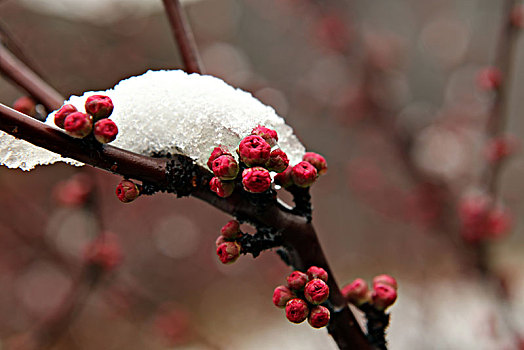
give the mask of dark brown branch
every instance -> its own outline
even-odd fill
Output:
[[[189,73],[196,73],[203,74],[203,69],[202,64],[197,50],[193,34],[179,0],[163,0],[164,7],[169,21],[172,32],[174,36],[184,63],[185,71]]]

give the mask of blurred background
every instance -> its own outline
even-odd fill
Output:
[[[314,1],[310,0],[205,0],[184,2],[207,73],[250,92],[283,116],[309,150],[325,155],[330,171],[312,187],[314,223],[332,268],[341,284],[387,272],[399,280],[399,299],[391,309],[392,318],[388,336],[391,349],[524,349],[524,238],[522,230],[524,158],[517,152],[500,173],[497,208],[505,208],[500,229],[482,243],[491,277],[480,276],[472,253],[477,245],[463,239],[459,212],[464,196],[483,194],[479,179],[490,159],[486,157],[486,120],[497,95],[487,67],[494,62],[503,18],[503,1],[475,0]],[[290,269],[271,251],[255,259],[244,255],[233,265],[221,265],[215,254],[215,240],[230,217],[195,199],[159,194],[124,205],[113,195],[120,178],[94,169],[78,169],[64,165],[52,165],[25,172],[0,167],[0,349],[24,349],[28,333],[55,311],[75,283],[87,246],[98,230],[111,231],[119,265],[78,301],[81,307],[60,331],[55,349],[336,349],[326,331],[289,323],[271,301],[273,289],[284,282]],[[122,79],[153,69],[174,69],[183,67],[160,0],[83,0],[0,0],[0,27],[22,46],[34,69],[66,97],[86,91],[108,89]],[[508,87],[507,130],[518,140],[524,132],[524,120],[519,116],[524,106],[522,44],[517,42],[512,73],[504,82]],[[11,105],[25,93],[0,76],[0,102]],[[486,279],[496,278],[495,289]]]

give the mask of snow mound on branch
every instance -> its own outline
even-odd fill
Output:
[[[119,133],[112,145],[144,155],[184,154],[195,160],[197,164],[204,166],[214,147],[221,145],[228,147],[233,153],[242,138],[250,134],[251,130],[259,124],[277,130],[280,148],[287,153],[291,164],[298,163],[306,150],[293,133],[292,128],[270,107],[263,104],[248,93],[230,86],[218,78],[188,73],[178,70],[170,71],[149,71],[142,75],[123,80],[113,88],[105,91],[87,92],[80,96],[71,96],[65,104],[73,104],[79,111],[84,111],[85,100],[90,96],[96,94],[108,95],[113,101],[115,107],[111,119],[115,121],[119,129]],[[37,152],[34,146],[17,146],[17,159],[10,159],[2,156],[6,144],[0,141],[0,162],[10,167],[17,167],[28,170],[39,164],[48,164],[58,161],[72,162],[70,160],[41,149]],[[48,116],[46,123],[53,126],[54,112]]]

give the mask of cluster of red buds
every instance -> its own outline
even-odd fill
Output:
[[[71,136],[77,138],[84,138],[92,133],[97,141],[103,144],[111,142],[115,140],[118,133],[118,129],[116,125],[109,117],[113,110],[113,104],[110,98],[104,95],[94,95],[87,98],[85,105],[85,113],[78,111],[75,106],[68,104],[61,107],[55,114],[54,121],[57,126],[64,129]]]
[[[287,319],[293,323],[301,323],[307,318],[310,325],[315,328],[320,328],[326,326],[329,322],[330,316],[330,312],[327,307],[320,305],[326,302],[329,296],[329,288],[327,284],[328,276],[327,272],[320,267],[312,266],[304,273],[300,271],[293,271],[287,278],[287,286],[282,285],[277,287],[274,291],[273,296],[273,301],[274,305],[280,308],[285,308]]]
[[[385,274],[373,277],[373,291],[369,290],[368,285],[365,280],[358,278],[351,283],[343,287],[341,291],[348,302],[363,310],[370,306],[374,309],[379,311],[383,311],[393,304],[397,298],[397,291],[398,287],[397,282],[393,277]]]
[[[308,152],[303,155],[303,160],[294,166],[289,166],[282,172],[276,175],[275,176],[275,183],[285,188],[287,188],[293,185],[304,188],[311,186],[319,176],[325,174],[327,171],[327,163],[324,157],[314,152]]]
[[[461,233],[464,240],[473,244],[488,239],[496,239],[506,235],[510,231],[512,224],[512,218],[510,212],[504,207],[500,205],[495,205],[489,196],[482,194],[471,194],[463,197],[459,205],[459,215],[461,222]]]
[[[217,248],[216,252],[218,256],[220,261],[224,264],[230,264],[236,261],[240,255],[241,251],[241,245],[237,241],[243,234],[240,230],[240,223],[236,220],[231,220],[225,225],[221,228],[221,235],[217,238],[216,243]]]
[[[105,271],[110,271],[115,269],[121,263],[123,258],[121,248],[116,235],[107,232],[102,234],[87,245],[84,253],[84,257],[87,262],[91,264],[99,267]]]
[[[140,194],[140,187],[132,181],[126,179],[121,181],[117,187],[115,192],[117,197],[120,201],[124,203],[128,203],[134,201]]]

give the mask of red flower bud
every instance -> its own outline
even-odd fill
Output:
[[[254,167],[245,169],[242,174],[242,183],[245,190],[252,193],[260,193],[265,191],[270,188],[271,183],[271,179],[269,171],[261,167]]]
[[[23,96],[19,98],[13,103],[13,109],[17,110],[17,111],[33,117],[36,115],[36,104],[34,100],[30,97],[28,96]]]
[[[77,111],[76,107],[70,104],[68,104],[63,106],[56,112],[54,117],[54,121],[57,126],[61,128],[64,128],[64,122],[67,116],[72,113],[77,112]]]
[[[304,273],[299,271],[293,271],[287,278],[287,283],[289,288],[295,290],[299,290],[303,289],[306,284],[308,280],[308,276]]]
[[[102,268],[107,271],[112,270],[120,264],[122,260],[122,252],[116,236],[111,233],[105,233],[97,238],[87,246],[84,254],[86,261]]]
[[[293,181],[297,186],[302,187],[308,187],[312,185],[315,181],[317,177],[317,171],[315,167],[308,162],[302,161],[293,167],[291,174]]]
[[[271,147],[275,146],[278,140],[278,137],[276,131],[265,127],[259,125],[253,129],[251,133],[251,135],[256,135],[262,137],[270,146]]]
[[[235,186],[236,185],[232,182],[222,181],[217,177],[213,177],[210,181],[210,183],[209,183],[211,191],[215,192],[219,197],[225,198],[229,197],[233,193]]]
[[[208,160],[207,165],[210,170],[212,170],[213,162],[215,159],[223,155],[230,155],[231,157],[231,154],[225,147],[221,146],[217,147],[215,147],[211,154],[211,155]]]
[[[501,206],[497,206],[488,213],[487,222],[487,229],[489,238],[499,238],[506,235],[511,229],[512,225],[512,217],[509,211],[505,208]]]
[[[287,169],[287,168],[289,164],[289,160],[286,154],[280,149],[275,149],[270,153],[270,157],[268,162],[266,166],[267,166],[268,170],[280,173]]]
[[[297,298],[288,301],[285,308],[286,312],[286,316],[289,321],[297,324],[302,322],[308,317],[309,311],[307,304],[304,300]]]
[[[115,140],[118,133],[118,129],[115,123],[109,119],[105,118],[98,121],[94,124],[94,135],[97,141],[103,144],[111,142]]]
[[[76,138],[83,138],[91,133],[93,125],[91,117],[87,114],[79,112],[73,112],[66,117],[64,121],[64,128],[69,135]]]
[[[309,324],[313,327],[316,328],[321,328],[325,326],[329,323],[330,316],[330,312],[327,308],[323,306],[317,305],[311,309],[308,319]]]
[[[276,287],[274,291],[272,300],[274,305],[281,308],[284,308],[289,300],[290,300],[297,297],[296,296],[288,287],[282,285],[277,287]]]
[[[327,300],[329,296],[329,288],[325,282],[320,279],[316,278],[308,282],[305,286],[304,291],[304,295],[307,301],[311,303],[316,305],[321,304]]]
[[[322,268],[314,266],[311,266],[306,272],[310,280],[317,278],[322,280],[325,282],[327,282],[328,278],[328,273]]]
[[[246,164],[249,167],[257,165],[264,165],[268,162],[270,155],[271,150],[271,146],[261,137],[256,135],[246,136],[240,143],[239,146],[239,152],[240,160]]]
[[[325,174],[327,171],[327,163],[324,157],[319,154],[312,152],[306,152],[303,157],[303,161],[305,161],[309,163],[315,167],[317,171],[318,176]]]
[[[94,119],[97,120],[104,118],[106,118],[110,116],[113,110],[113,103],[111,99],[107,96],[103,95],[95,95],[88,97],[85,104],[85,108],[86,112],[93,116]]]
[[[388,285],[379,283],[374,286],[374,289],[372,294],[373,306],[378,310],[384,310],[395,302],[397,298],[397,293],[394,287]]]
[[[213,160],[212,165],[212,170],[215,176],[223,180],[231,180],[235,179],[239,171],[239,167],[234,157],[230,155],[222,155]]]
[[[494,67],[486,67],[478,72],[477,79],[477,84],[481,89],[486,90],[494,90],[499,88],[501,84],[502,80],[502,74],[498,68]]]
[[[223,264],[228,264],[232,263],[236,261],[240,255],[241,250],[241,246],[238,243],[234,242],[224,242],[218,246],[216,252],[220,260]]]
[[[229,239],[234,239],[238,237],[239,237],[240,229],[240,225],[238,221],[236,220],[231,220],[225,225],[221,228],[221,234],[224,238]]]
[[[350,284],[342,288],[341,292],[348,302],[358,306],[371,301],[371,296],[366,281],[360,278],[357,278]]]
[[[507,135],[494,138],[487,144],[486,149],[486,157],[491,163],[495,163],[504,160],[508,157],[516,152],[519,143],[514,136]]]
[[[139,189],[136,184],[131,181],[127,180],[122,180],[119,184],[116,189],[116,194],[119,200],[124,203],[128,203],[134,201],[140,194]]]
[[[282,186],[284,188],[286,188],[294,184],[293,180],[291,175],[293,167],[289,166],[282,172],[277,174],[274,176],[275,184]]]
[[[375,276],[373,279],[373,286],[377,285],[378,284],[386,284],[392,287],[396,290],[398,289],[398,285],[396,279],[391,276],[386,274],[382,274],[382,275]]]
[[[216,242],[215,242],[217,247],[221,245],[223,243],[227,242],[224,236],[220,235],[216,240]]]

